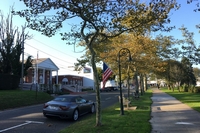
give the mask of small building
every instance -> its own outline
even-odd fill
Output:
[[[47,84],[52,84],[52,72],[55,71],[56,71],[56,72],[58,76],[58,71],[59,69],[55,64],[50,58],[40,58],[38,59],[33,59],[32,65],[33,66],[28,69],[28,73],[27,76],[24,77],[24,82],[26,83],[30,83]],[[58,84],[58,79],[56,81]]]
[[[83,86],[83,77],[75,75],[58,75],[58,83],[64,85],[74,85]],[[53,83],[56,83],[56,76],[52,78]]]
[[[58,78],[58,83],[64,85],[77,85],[82,88],[90,88],[94,89],[94,84],[93,73],[92,68],[88,67],[85,67],[83,68],[79,71],[73,71],[73,67],[72,66],[72,70],[70,74],[68,73],[60,75],[57,76],[58,77],[57,80]],[[56,76],[55,76],[53,76],[53,82],[55,82],[56,81]]]

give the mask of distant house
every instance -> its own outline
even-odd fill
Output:
[[[96,88],[94,86],[94,76],[93,69],[90,67],[85,67],[79,72],[78,76],[79,75],[83,77],[83,87],[85,88],[89,88],[87,87],[94,89],[95,91]]]
[[[83,88],[90,88],[94,89],[94,85],[93,72],[91,67],[84,67],[84,68],[80,70],[82,71],[71,71],[71,73],[61,74],[63,75],[58,75],[56,79],[56,76],[53,77],[53,82],[55,82],[57,78],[58,79],[58,83],[64,85],[73,85],[71,86],[77,85],[82,87]],[[73,67],[72,68],[73,70]]]
[[[79,76],[66,74],[67,75],[58,75],[58,83],[64,85],[73,85],[76,86],[74,85],[83,86],[83,77]],[[53,81],[54,84],[56,81],[56,77],[57,76],[53,77],[52,81]]]
[[[25,75],[24,82],[26,83],[30,83],[47,84],[52,84],[52,72],[55,71],[56,71],[56,72],[58,76],[58,71],[59,69],[55,64],[50,58],[40,58],[38,59],[33,59],[32,65],[33,66],[28,69],[28,73],[26,77]],[[58,77],[55,82],[59,83],[58,82]]]
[[[25,83],[29,83],[48,84],[53,84],[72,85],[76,85],[80,86],[84,88],[91,88],[95,89],[94,86],[93,71],[91,67],[85,67],[80,71],[73,71],[72,69],[71,73],[61,74],[63,75],[58,75],[58,71],[59,69],[53,61],[49,58],[40,58],[38,59],[33,59],[32,65],[33,66],[28,69],[28,73],[27,76],[24,77],[24,81]],[[55,74],[53,75],[52,76],[52,71]]]

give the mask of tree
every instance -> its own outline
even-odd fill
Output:
[[[168,30],[172,29],[163,25],[169,22],[168,14],[171,9],[177,8],[176,0],[163,1],[151,0],[149,5],[142,3],[138,0],[133,1],[127,0],[115,0],[117,1],[103,0],[99,1],[95,0],[68,0],[64,1],[58,0],[45,1],[41,0],[36,1],[30,0],[23,0],[24,4],[29,8],[22,11],[12,12],[26,18],[28,25],[31,29],[36,30],[47,36],[51,37],[56,33],[58,29],[62,28],[62,23],[66,20],[74,18],[79,18],[80,24],[72,26],[71,31],[69,32],[60,33],[62,37],[62,40],[68,40],[69,44],[74,44],[77,42],[83,42],[89,50],[91,55],[90,62],[92,66],[94,73],[94,80],[95,84],[97,105],[96,118],[96,126],[101,126],[101,115],[100,94],[98,78],[96,63],[97,56],[96,55],[95,46],[105,41],[110,38],[118,36],[125,32],[131,32],[140,31],[144,32],[147,28],[155,31],[160,30]],[[55,15],[51,16],[45,16],[45,13],[51,10],[52,8],[56,11]]]
[[[183,49],[182,56],[187,58],[189,59],[191,63],[195,64],[199,64],[200,62],[199,57],[200,59],[200,55],[199,53],[200,49],[200,45],[199,47],[195,42],[194,37],[194,33],[189,31],[188,29],[182,26],[180,29],[182,33],[182,35],[184,38],[184,40],[182,40],[183,45],[182,48]]]
[[[25,34],[26,25],[25,25],[21,27],[21,32],[20,29],[18,27],[14,27],[13,24],[13,14],[9,13],[6,19],[4,16],[2,12],[0,10],[0,17],[1,15],[0,22],[0,73],[2,73],[12,75],[18,75],[20,78],[21,73],[22,63],[20,62],[20,58],[25,40],[29,39],[32,37],[26,33]],[[31,55],[27,60],[24,68],[25,74],[28,69],[28,68],[32,66],[31,61]]]
[[[27,76],[28,74],[28,70],[31,66],[32,68],[32,63],[33,61],[32,56],[28,56],[25,63],[24,64],[24,76]],[[20,71],[20,73],[21,73],[21,72]]]
[[[184,73],[184,77],[182,81],[182,84],[184,84],[184,83],[188,85],[188,86],[192,85],[196,85],[196,79],[193,71],[192,64],[188,58],[183,57],[181,61],[182,65],[183,65]]]
[[[173,83],[177,85],[178,90],[180,93],[180,87],[182,79],[183,81],[184,75],[184,71],[183,67],[181,63],[177,61],[173,61],[172,63],[171,61],[170,68],[170,75],[171,79],[169,80],[173,81]]]
[[[198,68],[193,68],[194,74],[197,80],[198,78],[199,80],[200,74],[200,69]]]

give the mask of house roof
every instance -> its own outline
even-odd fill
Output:
[[[39,69],[46,69],[54,71],[60,70],[59,69],[53,61],[49,58],[40,58],[36,59],[33,59],[32,64],[33,67],[35,68],[37,64],[38,68]]]
[[[49,58],[40,58],[36,59],[33,59],[32,63],[33,65],[38,64],[39,64],[44,61],[48,59],[51,59]],[[52,62],[53,62],[53,61],[52,60]]]

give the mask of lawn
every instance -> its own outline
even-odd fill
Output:
[[[196,93],[184,92],[178,92],[177,88],[176,90],[175,88],[174,92],[171,90],[166,89],[168,88],[164,88],[160,89],[164,92],[165,92],[170,95],[174,97],[178,100],[185,104],[186,104],[195,110],[199,112],[200,112],[200,93]]]
[[[48,94],[43,92],[39,92],[38,91],[37,96],[35,91],[31,91],[17,90],[0,90],[0,110],[10,109],[13,108],[25,106],[37,104],[43,103],[53,98],[52,97]]]
[[[107,108],[103,110],[102,111],[102,117],[101,123],[102,121],[102,126],[98,127],[95,126],[96,120],[95,114],[89,116],[83,120],[79,121],[60,131],[59,133],[110,133],[124,133],[122,132],[131,133],[150,133],[151,131],[151,125],[149,121],[150,119],[152,99],[151,101],[152,92],[151,89],[144,94],[144,95],[139,98],[139,100],[133,99],[131,101],[131,106],[134,107],[138,107],[134,110],[124,110],[124,115],[120,115],[120,104],[118,103],[113,106]]]

